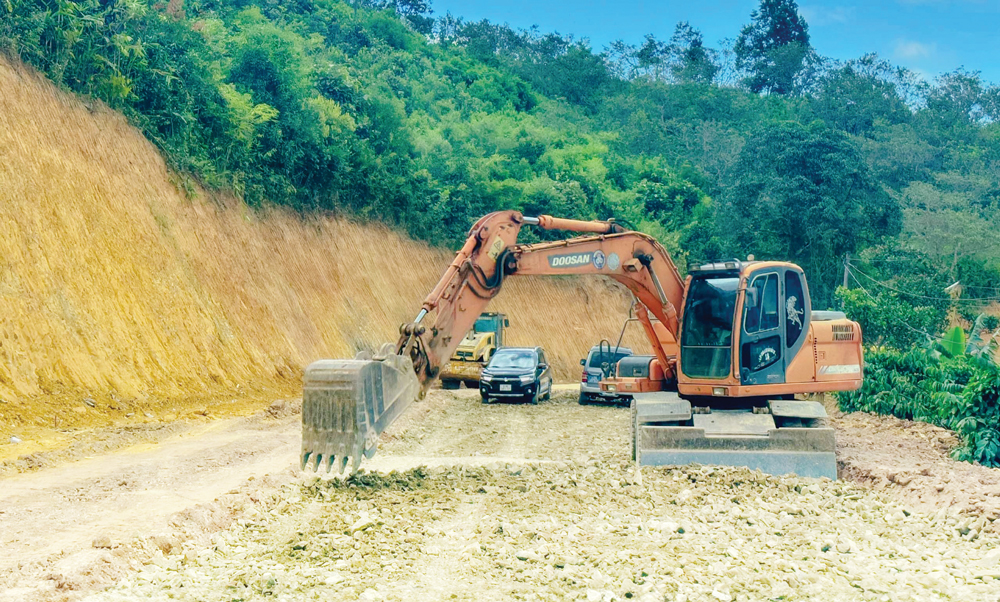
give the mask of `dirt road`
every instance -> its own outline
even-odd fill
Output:
[[[178,432],[155,443],[142,443],[110,454],[83,459],[54,468],[3,479],[0,498],[0,600],[25,600],[72,597],[74,592],[105,584],[147,562],[151,550],[184,536],[184,530],[205,531],[228,527],[234,512],[262,490],[270,492],[294,479],[292,468],[300,446],[298,414],[290,414],[277,419],[265,413],[253,418],[218,421],[171,429]],[[266,481],[256,488],[250,479]],[[233,490],[229,500],[215,502]],[[214,504],[209,508],[197,508],[201,504]]]
[[[442,600],[446,599],[739,600],[784,595],[799,599],[931,599],[998,600],[1000,544],[985,506],[963,515],[959,506],[939,497],[913,498],[896,466],[892,481],[870,460],[863,485],[767,478],[746,471],[703,468],[635,471],[627,460],[628,413],[616,408],[577,405],[571,392],[539,406],[481,405],[474,391],[435,392],[389,431],[366,477],[349,482],[296,475],[298,415],[221,421],[179,434],[161,442],[6,480],[0,498],[1,600],[55,600],[88,597],[95,601],[175,598],[183,600],[330,599]],[[889,458],[900,443],[915,445],[912,432],[881,419],[863,420],[839,419],[842,467],[853,478],[862,464],[862,440],[873,458]],[[945,442],[934,448],[934,473],[959,489],[970,467],[978,481],[997,472],[948,461]]]

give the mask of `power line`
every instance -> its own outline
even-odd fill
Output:
[[[901,290],[887,283],[880,281],[858,269],[852,262],[848,264],[850,272],[859,274],[875,284],[889,290],[904,295],[934,301],[945,302],[950,303],[954,302],[967,303],[979,303],[993,301],[1000,301],[1000,297],[959,298],[955,299],[947,297],[933,297]],[[858,281],[855,276],[855,281]]]
[[[880,264],[883,266],[889,265],[891,267],[892,264],[906,262],[902,259],[892,258],[871,258],[867,259],[861,259],[862,263],[869,264]],[[975,286],[962,284],[962,289],[967,289],[988,290],[1000,294],[1000,285],[996,286]],[[848,262],[855,267],[858,267],[852,262]]]
[[[911,331],[942,342],[946,340],[945,338],[940,336],[929,333],[921,329],[914,328],[904,321],[898,322]],[[850,270],[849,273],[854,279],[859,288],[873,301],[877,302],[877,300],[861,283],[855,275],[854,270]]]
[[[870,264],[878,263],[884,266],[902,262],[902,260],[889,258],[875,258],[871,259],[863,259],[861,263]],[[960,284],[963,289],[987,290],[1000,295],[1000,285],[996,286],[976,286],[964,284]],[[859,267],[852,261],[847,262],[855,268]]]

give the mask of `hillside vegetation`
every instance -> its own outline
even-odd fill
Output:
[[[397,339],[399,323],[411,318],[450,260],[451,254],[407,239],[383,227],[323,216],[308,218],[277,208],[253,212],[234,199],[212,201],[200,190],[196,201],[185,197],[154,147],[119,115],[104,109],[90,109],[29,71],[0,60],[0,253],[3,257],[0,290],[0,422],[25,438],[31,427],[61,427],[142,419],[144,410],[154,414],[208,408],[219,413],[236,393],[242,404],[298,394],[302,366],[320,357],[352,357],[356,351]],[[547,279],[527,281],[513,279],[492,307],[510,313],[512,344],[545,344],[560,380],[578,378],[578,359],[601,337],[616,337],[630,300],[603,280]],[[86,396],[97,402],[92,409],[83,404]]]
[[[810,45],[808,27],[793,0],[764,0],[731,45],[712,49],[694,26],[681,22],[672,36],[653,33],[636,45],[621,40],[601,50],[569,37],[434,14],[424,0],[307,0],[291,3],[262,0],[82,1],[28,0],[0,5],[0,46],[40,70],[59,85],[118,109],[159,147],[191,193],[195,182],[236,194],[252,206],[283,205],[301,211],[326,210],[380,221],[434,245],[455,246],[478,216],[502,208],[586,218],[615,217],[661,238],[684,268],[687,262],[754,255],[796,261],[806,268],[817,307],[838,304],[834,288],[842,282],[844,256],[851,254],[868,294],[855,301],[897,309],[896,305],[930,307],[915,325],[932,332],[944,326],[945,310],[921,297],[941,298],[941,287],[962,279],[966,297],[1000,298],[999,246],[992,233],[1000,223],[1000,89],[961,68],[928,83],[872,54],[845,63],[826,59]]]

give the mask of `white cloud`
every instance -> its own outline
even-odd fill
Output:
[[[854,14],[854,7],[842,6],[836,6],[802,5],[799,11],[809,25],[814,26],[822,26],[836,24],[846,23],[850,21]]]
[[[894,51],[895,58],[900,59],[917,59],[930,57],[937,52],[937,43],[927,44],[911,40],[899,39],[896,43]]]

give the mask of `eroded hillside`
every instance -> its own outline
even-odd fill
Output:
[[[239,393],[241,406],[296,393],[302,366],[322,356],[351,357],[357,349],[396,339],[398,323],[411,318],[451,256],[382,228],[335,217],[304,217],[281,209],[250,210],[235,199],[216,199],[197,188],[186,194],[153,146],[119,115],[99,106],[86,106],[27,69],[4,62],[0,64],[0,341],[0,423],[18,431],[116,423],[205,408]],[[561,379],[576,378],[578,358],[600,338],[617,336],[629,299],[611,285],[599,280],[552,279],[511,282],[494,307],[511,315],[510,342],[546,345]]]

